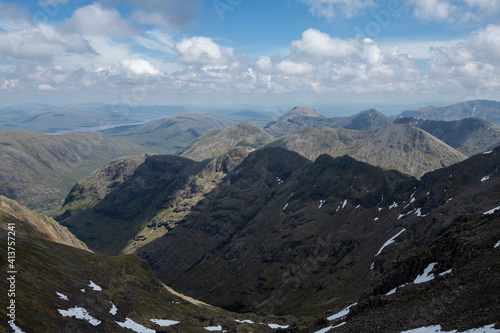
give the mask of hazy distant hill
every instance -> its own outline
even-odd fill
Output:
[[[274,138],[258,126],[250,122],[245,122],[220,129],[216,129],[208,130],[195,140],[177,153],[178,155],[189,158],[196,161],[201,161],[205,159],[216,157],[232,149],[239,147],[245,147],[251,150],[258,148],[268,143],[272,142]]]
[[[327,118],[312,108],[304,107],[295,107],[295,108],[268,124],[264,129],[273,136],[277,138],[285,135],[290,134],[305,128],[342,128],[362,130],[370,130],[380,128],[391,124],[391,121],[382,114],[373,109],[363,111],[348,117],[339,117]]]
[[[328,154],[335,157],[346,154],[361,161],[387,169],[394,169],[414,176],[420,177],[427,172],[465,160],[465,156],[436,138],[423,131],[408,125],[391,125],[376,130],[366,131],[360,131],[344,129],[335,129],[325,128],[305,129],[278,139],[266,146],[271,147],[279,147],[297,152],[311,160],[315,159],[322,154]]]
[[[408,124],[414,126],[423,130],[438,138],[467,156],[471,156],[478,153],[490,150],[500,145],[500,127],[483,119],[475,118],[467,118],[456,121],[440,121],[420,119],[405,117],[399,117],[393,122],[396,124]]]
[[[210,129],[223,127],[227,124],[221,121],[203,114],[193,113],[181,115],[150,121],[142,125],[118,127],[108,130],[102,132],[109,136],[127,140],[135,143],[154,153],[171,154],[182,148],[200,136],[201,134]]]
[[[373,109],[369,109],[348,117],[339,117],[329,118],[338,124],[337,128],[342,128],[358,130],[372,130],[384,127],[388,125],[392,124],[390,120],[381,113]]]
[[[67,134],[51,136],[39,134],[23,130],[11,130],[9,131],[0,131],[0,194],[16,200],[32,209],[47,211],[59,208],[69,190],[77,181],[85,177],[97,168],[120,156],[141,154],[141,148],[129,142],[107,138],[102,134],[91,132],[72,132]]]
[[[471,100],[447,106],[438,107],[434,106],[428,106],[415,110],[403,112],[400,116],[406,117],[421,118],[431,120],[439,120],[452,121],[472,117],[484,119],[495,124],[500,125],[500,102],[484,100]]]

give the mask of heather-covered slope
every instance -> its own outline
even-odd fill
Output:
[[[18,203],[3,196],[0,196],[0,228],[7,230],[12,230],[18,233],[22,233],[47,239],[59,243],[86,250],[88,250],[87,246],[79,240],[64,227],[51,218],[47,217],[42,214],[31,211]]]
[[[0,194],[16,200],[31,209],[49,212],[60,207],[66,194],[77,181],[87,176],[96,169],[118,157],[139,154],[142,148],[126,141],[111,139],[101,134],[92,132],[73,132],[61,135],[44,135],[22,130],[0,131]]]

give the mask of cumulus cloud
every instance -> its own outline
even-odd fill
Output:
[[[93,3],[93,4],[76,9],[72,16],[64,24],[65,27],[69,29],[84,35],[113,36],[127,36],[131,34],[135,31],[134,27],[130,23],[130,22],[121,17],[120,13],[115,8],[104,8],[98,3]]]
[[[126,59],[120,61],[120,65],[126,70],[136,75],[141,75],[145,74],[150,75],[154,75],[159,74],[159,72],[151,63],[146,60],[142,59]]]
[[[500,13],[500,3],[496,0],[466,0],[462,1],[444,0],[412,0],[409,4],[414,16],[418,19],[425,22],[433,21],[442,22],[459,22],[482,21],[488,18],[496,18]]]
[[[185,38],[175,45],[175,48],[179,55],[181,62],[188,65],[196,65],[200,66],[213,65],[222,65],[227,63],[233,54],[233,50],[230,48],[221,46],[208,37],[200,37],[197,36],[189,38]]]
[[[360,47],[359,42],[353,39],[344,40],[336,37],[332,37],[327,34],[315,29],[311,28],[302,33],[302,39],[300,40],[293,41],[290,46],[291,51],[298,56],[306,58],[324,59],[325,58],[335,58],[340,59],[348,57],[359,51]]]
[[[65,34],[56,29],[52,26],[41,24],[37,26],[32,26],[25,29],[5,32],[0,32],[0,54],[4,57],[8,57],[16,59],[28,59],[40,61],[50,61],[55,55],[68,54],[91,54],[95,52],[87,41],[77,34]]]
[[[486,87],[489,89],[498,89],[500,86],[500,51],[497,49],[500,42],[500,26],[496,25],[489,25],[485,28],[472,33],[469,37],[462,41],[452,46],[431,48],[431,58],[429,62],[431,73],[431,81],[436,85],[452,85],[460,89],[464,89],[472,92],[481,87]]]
[[[375,2],[372,0],[302,0],[303,3],[307,4],[310,8],[311,13],[324,18],[331,19],[338,17],[343,17],[352,18],[354,17],[364,10],[375,7]]]

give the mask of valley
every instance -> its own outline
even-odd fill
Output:
[[[7,234],[16,226],[16,278],[18,310],[14,327],[5,321],[0,324],[0,331],[11,332],[164,332],[411,332],[415,329],[469,332],[480,328],[486,332],[500,332],[499,276],[500,268],[500,132],[495,116],[497,101],[472,101],[446,107],[404,112],[393,121],[372,108],[347,117],[327,117],[310,107],[297,107],[271,121],[257,110],[219,111],[213,114],[185,113],[188,108],[149,108],[149,114],[159,116],[156,120],[134,125],[138,113],[128,115],[129,124],[98,132],[71,132],[60,135],[43,135],[53,111],[46,106],[31,105],[12,110],[9,120],[21,123],[23,118],[43,133],[20,129],[0,131],[0,225],[3,263],[8,261]],[[90,123],[110,110],[106,105],[89,105],[94,111],[86,116]],[[63,131],[83,121],[77,117],[73,125],[70,111]]]

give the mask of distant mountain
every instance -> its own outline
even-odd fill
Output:
[[[141,125],[118,127],[108,130],[102,131],[107,135],[114,138],[124,139],[144,147],[150,152],[164,154],[173,154],[197,138],[206,131],[210,129],[224,127],[226,124],[221,121],[203,114],[194,113],[190,113],[156,120],[153,120]]]
[[[225,330],[233,332],[242,331],[275,332],[270,326],[276,325],[287,326],[294,321],[294,317],[260,317],[253,314],[236,314],[217,308],[175,292],[156,278],[145,263],[135,256],[106,257],[81,249],[61,244],[61,235],[66,242],[70,234],[47,217],[31,212],[10,200],[0,197],[0,237],[1,248],[7,250],[8,236],[7,221],[15,226],[15,261],[8,261],[7,251],[0,251],[1,262],[11,262],[14,268],[8,277],[15,276],[15,282],[4,278],[0,286],[6,291],[2,299],[10,306],[9,298],[15,301],[15,321],[8,317],[0,322],[0,332],[88,332],[93,333],[130,331],[149,333],[158,332],[207,332],[207,328]],[[6,293],[14,284],[16,296]]]
[[[0,194],[18,201],[31,209],[49,212],[60,207],[67,193],[77,181],[89,175],[92,171],[118,157],[128,155],[135,155],[141,153],[141,148],[129,142],[111,139],[102,134],[91,132],[73,132],[66,134],[53,136],[38,134],[23,130],[0,131]]]
[[[396,124],[408,124],[421,129],[441,140],[465,155],[469,156],[492,149],[500,145],[500,127],[483,119],[475,118],[467,118],[456,121],[440,121],[420,119],[405,117],[399,117],[393,122]]]
[[[196,161],[201,161],[210,158],[214,158],[226,152],[238,147],[245,147],[251,150],[258,148],[273,141],[274,138],[257,125],[248,121],[220,129],[208,130],[195,140],[177,153],[178,155],[189,158]]]
[[[343,128],[361,130],[370,130],[380,128],[391,124],[391,121],[382,114],[373,109],[363,111],[348,117],[339,117],[327,118],[312,108],[304,107],[296,107],[267,125],[264,129],[276,138],[299,131],[306,128]]]
[[[240,150],[233,151],[210,161],[196,162],[177,156],[149,156],[127,180],[122,181],[107,194],[82,210],[71,212],[61,222],[96,251],[109,254],[136,253],[145,259],[161,280],[184,293],[230,310],[311,316],[333,311],[380,292],[387,292],[423,272],[432,257],[427,257],[417,265],[406,267],[400,279],[390,279],[395,263],[432,246],[440,230],[444,230],[454,220],[468,214],[480,215],[499,207],[500,149],[474,156],[462,162],[424,175],[420,181],[396,171],[386,171],[346,156],[334,158],[324,154],[312,162],[296,153],[279,148],[264,148],[250,153]],[[78,192],[93,187],[91,181],[83,187],[75,187],[72,194],[78,202]],[[328,325],[328,321],[324,319],[311,326],[318,329]],[[436,268],[440,274],[451,267],[442,265]]]
[[[463,102],[448,106],[439,107],[433,106],[429,106],[415,110],[403,112],[400,116],[406,117],[421,118],[431,120],[435,120],[454,121],[472,117],[484,119],[495,124],[500,125],[500,102],[484,100],[473,100],[469,101]]]
[[[259,126],[264,127],[272,121],[274,117],[272,113],[271,113],[249,109],[238,109],[234,110],[209,110],[202,112],[212,117],[218,119],[224,122],[228,122],[232,124],[249,121]]]
[[[278,147],[297,152],[311,160],[315,159],[322,154],[328,154],[335,157],[347,154],[356,159],[387,169],[395,169],[413,176],[420,177],[427,172],[459,162],[467,157],[434,137],[423,131],[408,125],[393,125],[370,131],[359,131],[344,129],[335,129],[325,128],[305,129],[278,139],[266,146],[269,147]]]
[[[379,112],[373,109],[369,109],[348,117],[339,117],[331,118],[334,122],[338,124],[337,128],[342,128],[358,130],[372,130],[384,127],[393,123],[389,119]]]

